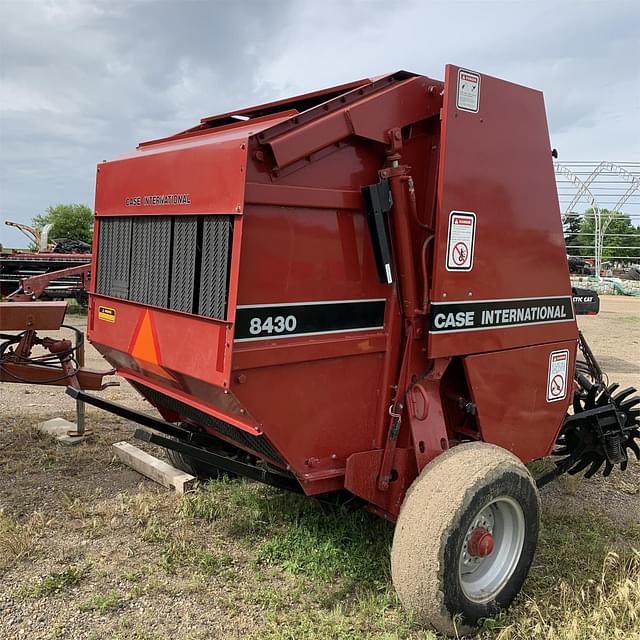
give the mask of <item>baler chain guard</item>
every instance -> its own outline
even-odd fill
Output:
[[[640,396],[636,395],[636,389],[631,387],[618,391],[620,385],[604,383],[602,371],[581,334],[579,345],[586,361],[577,363],[574,379],[576,384],[573,399],[573,414],[566,416],[552,455],[561,458],[556,463],[556,469],[540,478],[537,483],[540,488],[565,472],[573,476],[587,469],[584,478],[590,478],[603,468],[603,476],[608,477],[617,464],[623,471],[627,468],[630,450],[640,462],[640,447],[636,441],[640,439]]]

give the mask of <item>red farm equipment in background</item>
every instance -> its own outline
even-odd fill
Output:
[[[203,119],[197,126],[167,138],[141,144],[132,154],[98,165],[88,337],[109,362],[161,413],[160,420],[82,392],[70,391],[74,396],[152,428],[136,435],[167,448],[175,464],[204,476],[225,470],[351,508],[362,507],[397,523],[392,551],[392,575],[401,599],[422,621],[450,633],[457,613],[468,626],[509,604],[524,581],[536,547],[539,513],[538,487],[523,464],[556,452],[555,470],[537,482],[542,484],[564,472],[608,473],[638,449],[638,397],[603,383],[603,375],[576,326],[542,93],[450,65],[443,82],[405,71]]]

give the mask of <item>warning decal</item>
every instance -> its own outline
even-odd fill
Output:
[[[452,211],[449,217],[447,256],[446,268],[450,271],[471,271],[473,264],[473,260],[475,237],[476,217],[474,213],[470,212]]]
[[[456,105],[458,109],[477,113],[479,109],[480,81],[480,75],[475,73],[459,69],[458,72],[457,101]]]
[[[548,403],[564,399],[567,395],[569,355],[568,349],[550,352],[549,361],[547,387],[547,393],[546,397]]]
[[[116,311],[115,309],[103,306],[98,307],[98,318],[105,321],[114,323],[116,320]]]

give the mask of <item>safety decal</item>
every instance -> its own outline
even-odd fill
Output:
[[[317,335],[356,331],[384,329],[385,299],[380,299],[367,300],[321,301],[294,303],[285,303],[257,305],[237,305],[234,337],[234,341],[267,340],[291,337]]]
[[[553,297],[513,299],[439,302],[432,302],[430,334],[494,329],[573,321],[574,315],[571,296],[567,296]]]
[[[105,321],[114,323],[116,320],[116,309],[103,306],[99,306],[98,311],[98,318]]]
[[[567,395],[569,355],[569,350],[559,350],[550,352],[549,360],[546,398],[547,402],[553,402],[565,399]]]
[[[479,112],[480,86],[480,75],[460,68],[458,71],[457,96],[457,100],[456,105],[458,109],[475,113]]]
[[[446,269],[449,271],[471,271],[473,267],[473,261],[475,240],[476,218],[475,213],[471,212],[455,211],[451,211],[449,217],[448,236]]]

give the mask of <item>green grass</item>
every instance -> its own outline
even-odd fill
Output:
[[[216,575],[229,566],[230,558],[222,551],[203,548],[196,543],[192,542],[173,540],[162,548],[159,565],[168,575],[174,575],[189,570],[198,572],[203,575]]]
[[[88,565],[72,565],[59,572],[54,572],[44,577],[37,583],[33,585],[27,585],[20,591],[20,595],[35,598],[40,598],[52,595],[77,585],[87,573],[88,569]]]
[[[265,614],[265,625],[251,637],[255,640],[312,640],[380,639],[433,640],[440,636],[417,626],[399,604],[390,580],[389,557],[393,526],[363,511],[346,516],[324,512],[315,501],[254,484],[223,481],[210,483],[183,498],[178,511],[187,520],[216,523],[227,536],[240,535],[261,584],[244,597],[244,606],[258,605]],[[638,638],[640,626],[640,553],[640,527],[623,528],[598,515],[553,513],[543,516],[538,553],[523,591],[509,611],[485,621],[476,638],[482,640],[601,640]]]
[[[97,611],[104,613],[117,609],[121,604],[117,592],[113,591],[105,595],[97,594],[84,601],[79,604],[80,611]]]
[[[346,515],[335,512],[326,512],[319,503],[306,497],[285,493],[261,485],[226,482],[209,482],[201,491],[184,497],[180,509],[183,517],[221,522],[231,535],[241,534],[254,550],[254,559],[257,564],[276,566],[288,572],[326,581],[339,577],[378,586],[386,584],[390,580],[389,563],[389,549],[394,529],[389,523],[364,511]]]

